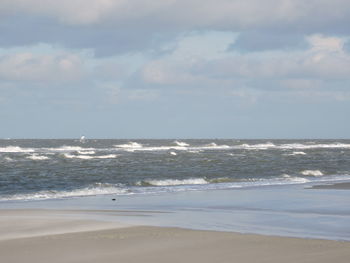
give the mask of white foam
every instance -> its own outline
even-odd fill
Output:
[[[50,159],[49,157],[36,154],[33,154],[29,156],[28,155],[27,159],[36,160],[45,160]]]
[[[96,154],[95,153],[95,151],[78,151],[79,154],[88,155]]]
[[[6,157],[3,159],[9,162],[12,162],[13,160],[13,159],[9,157]]]
[[[185,147],[189,146],[189,144],[184,142],[178,141],[174,141],[174,143],[178,146]]]
[[[237,148],[242,149],[260,150],[264,150],[274,148],[276,148],[276,145],[270,142],[266,142],[268,143],[259,144],[255,144],[251,145],[247,144],[244,144],[237,146]]]
[[[283,155],[291,156],[302,155],[306,155],[306,153],[301,151],[294,151],[294,152],[286,154]]]
[[[0,147],[0,152],[7,153],[26,153],[33,152],[36,150],[29,148],[23,148],[16,146],[9,146],[5,147]]]
[[[95,158],[100,159],[110,159],[115,158],[119,155],[114,154],[110,154],[108,155],[94,156]]]
[[[68,154],[64,154],[65,157],[71,159],[83,159],[87,160],[92,159],[110,159],[115,158],[118,156],[115,154],[104,155],[98,156],[82,155],[76,155]]]
[[[176,156],[178,154],[175,152],[170,152],[170,155]]]
[[[143,182],[139,183],[139,185],[146,184],[153,186],[169,186],[188,185],[195,185],[208,184],[209,182],[202,178],[192,178],[190,179],[186,179],[180,180],[176,179],[158,180],[147,180]]]
[[[300,173],[305,176],[312,176],[316,177],[323,176],[323,173],[319,170],[303,170],[305,171],[301,171]]]
[[[139,149],[143,147],[142,144],[135,142],[130,142],[126,144],[115,145],[115,147],[119,148],[134,149]]]
[[[78,146],[65,146],[65,145],[60,147],[54,148],[40,148],[40,150],[55,152],[78,152],[80,151],[83,152],[96,150],[93,148],[85,148]]]
[[[270,142],[266,143],[260,144],[251,144],[253,145],[247,144],[243,144],[236,146],[232,147],[235,148],[239,149],[256,150],[279,149],[293,149],[297,150],[314,149],[340,149],[338,148],[350,149],[350,144],[339,143],[319,144],[306,144],[296,143],[286,144],[276,145]]]
[[[76,197],[89,196],[102,195],[111,194],[122,195],[129,194],[128,190],[111,184],[103,184],[97,183],[93,185],[85,188],[77,189],[70,191],[40,191],[35,193],[27,194],[19,194],[6,197],[0,199],[4,201],[15,200],[29,200],[52,199],[63,198]]]
[[[197,147],[193,147],[193,149],[205,149],[203,150],[208,149],[227,149],[231,148],[230,146],[226,145],[217,145],[217,144],[213,142],[211,143],[210,143],[206,145]]]

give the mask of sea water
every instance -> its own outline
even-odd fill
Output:
[[[142,216],[124,215],[90,214],[86,216],[98,216],[108,220],[125,221],[140,224],[171,226],[224,231],[345,240],[350,240],[350,190],[309,189],[311,185],[350,181],[350,140],[91,140],[84,140],[0,140],[0,208],[25,208],[32,207],[66,209],[114,210],[143,211]]]

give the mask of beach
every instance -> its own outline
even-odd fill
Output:
[[[91,140],[83,142],[71,140],[0,140],[0,247],[1,263],[38,262],[247,262],[348,262],[350,257],[350,217],[349,202],[350,168],[348,160],[350,153],[350,141],[262,140],[249,141],[225,140],[188,140],[184,141],[164,140]]]
[[[122,224],[99,221],[83,220],[84,211],[79,219],[67,219],[72,212],[53,210],[0,210],[1,223],[0,228],[0,253],[2,262],[99,262],[103,263],[116,262],[243,262],[340,262],[348,262],[350,255],[350,243],[338,241],[281,237],[213,231],[192,230],[179,228],[140,226],[130,226]],[[75,215],[79,215],[80,211],[74,211]]]

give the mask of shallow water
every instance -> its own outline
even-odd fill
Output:
[[[121,196],[109,195],[81,197],[35,201],[11,201],[2,203],[2,208],[41,208],[52,209],[93,210],[84,212],[84,218],[130,223],[140,225],[167,226],[197,229],[224,231],[309,238],[314,238],[350,241],[350,211],[349,207],[350,197],[350,190],[306,189],[301,185],[287,185],[281,186],[252,187],[252,188],[224,190],[196,191],[142,195]],[[110,213],[102,212],[101,210],[110,211]],[[116,197],[116,201],[111,200]]]

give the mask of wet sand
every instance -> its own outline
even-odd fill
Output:
[[[103,263],[116,262],[204,262],[267,262],[271,263],[290,262],[333,262],[342,263],[349,262],[350,254],[350,242],[280,237],[223,232],[191,230],[176,228],[133,226],[111,222],[103,222],[84,219],[84,212],[79,219],[79,211],[70,212],[64,211],[29,210],[0,210],[0,248],[1,262],[26,262],[30,263],[39,262],[99,262]]]
[[[327,189],[344,190],[350,190],[350,182],[346,182],[342,183],[338,183],[326,185],[315,185],[310,188],[312,189]]]

